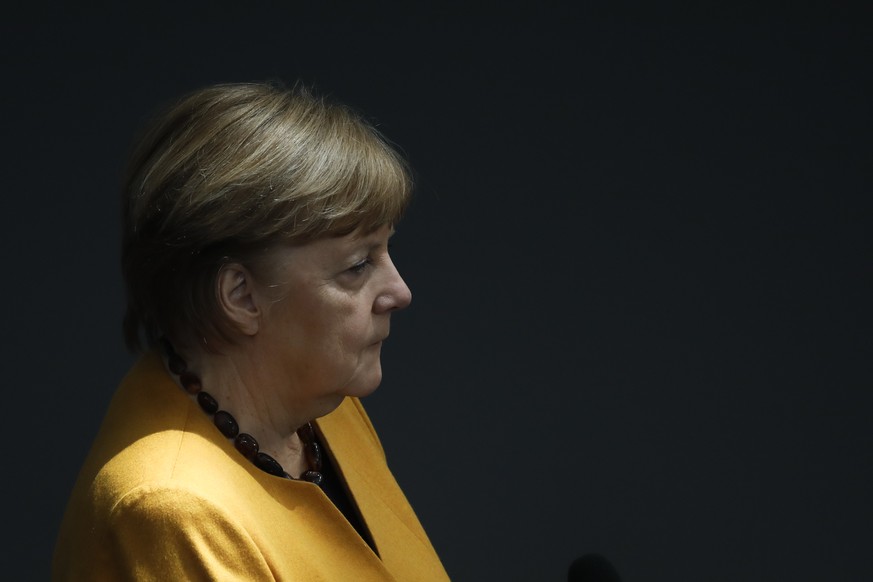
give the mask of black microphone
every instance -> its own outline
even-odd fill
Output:
[[[613,565],[605,558],[601,555],[596,553],[589,553],[574,560],[569,567],[567,582],[621,582],[617,572]]]

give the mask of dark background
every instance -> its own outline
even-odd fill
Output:
[[[599,551],[613,561],[625,581],[873,580],[873,450],[870,317],[871,50],[869,13],[844,3],[722,4],[539,3],[538,7],[336,3],[146,4],[75,7],[41,3],[3,18],[3,164],[2,188],[4,433],[6,441],[4,579],[45,579],[62,508],[112,391],[131,361],[121,343],[122,290],[118,264],[117,183],[133,135],[152,111],[180,93],[214,82],[299,78],[364,112],[402,148],[416,170],[417,197],[395,240],[396,261],[416,296],[410,309],[398,315],[384,353],[385,382],[367,402],[396,473],[454,581],[560,581],[573,557]]]

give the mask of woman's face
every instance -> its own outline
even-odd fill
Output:
[[[261,297],[268,297],[259,333],[262,349],[268,350],[267,361],[277,366],[276,372],[292,383],[296,397],[333,400],[341,396],[364,396],[374,391],[382,377],[380,357],[382,343],[389,335],[391,312],[409,306],[411,293],[389,257],[388,241],[394,230],[385,226],[369,234],[357,232],[345,236],[320,239],[301,246],[282,248],[274,252],[272,286],[262,290]]]

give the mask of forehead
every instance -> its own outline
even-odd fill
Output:
[[[303,248],[310,247],[316,252],[320,251],[326,253],[336,252],[340,253],[358,250],[356,249],[375,247],[383,243],[394,234],[394,227],[390,225],[383,225],[375,229],[365,231],[362,229],[357,229],[347,234],[320,238],[300,247]]]
[[[384,225],[374,230],[366,231],[359,229],[344,235],[322,237],[302,244],[280,245],[268,253],[267,261],[275,267],[292,266],[299,268],[324,268],[333,269],[335,263],[344,261],[353,255],[361,254],[385,244],[394,233],[394,227],[390,225]]]

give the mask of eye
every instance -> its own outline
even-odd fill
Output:
[[[358,275],[363,274],[366,270],[373,262],[372,258],[368,256],[368,257],[357,263],[348,269],[346,270],[353,274]]]

